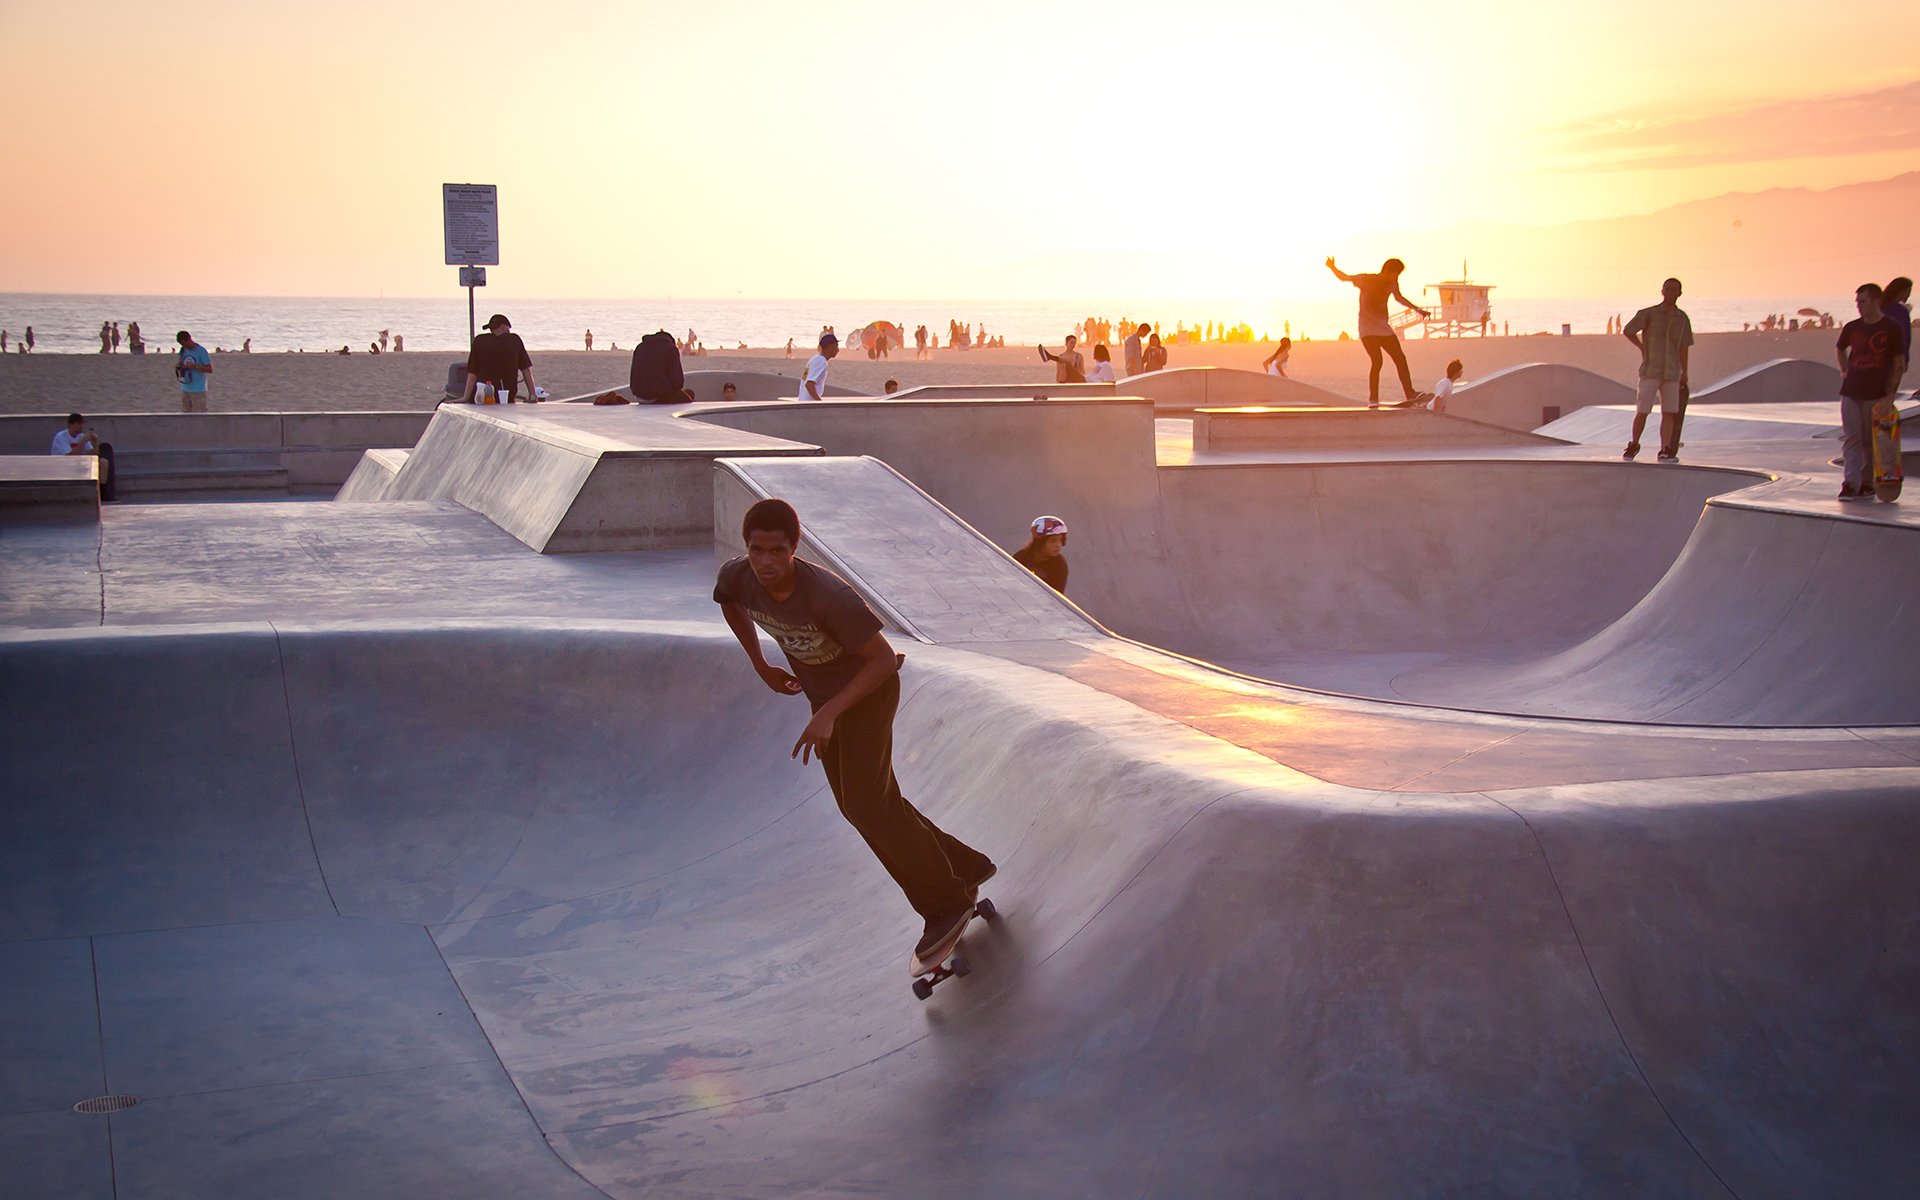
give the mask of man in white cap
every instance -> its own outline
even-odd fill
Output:
[[[829,328],[819,336],[818,351],[808,362],[798,397],[799,400],[822,400],[824,396],[829,363],[839,353],[839,343],[836,335]]]
[[[1054,589],[1064,595],[1068,577],[1068,564],[1064,552],[1068,531],[1066,523],[1058,516],[1042,515],[1031,521],[1029,542],[1012,557]]]

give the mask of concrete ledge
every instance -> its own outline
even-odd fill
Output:
[[[431,412],[341,412],[329,413],[89,414],[88,422],[116,451],[121,486],[131,493],[212,494],[235,491],[324,492],[337,488],[352,474],[366,449],[412,446],[433,417]],[[64,427],[65,413],[0,416],[0,453],[45,454],[55,432]],[[191,471],[183,465],[182,455],[193,456]]]
[[[339,500],[452,500],[483,515],[533,549],[543,552],[656,549],[708,544],[713,528],[711,461],[724,456],[816,456],[816,446],[676,420],[658,408],[570,406],[500,407],[447,406],[437,412],[418,446],[393,468],[393,478],[380,488],[378,476],[388,465],[377,460],[356,469],[352,494],[343,488]]]
[[[353,502],[374,502],[386,499],[394,480],[410,455],[407,450],[370,450],[363,452],[361,459],[335,497],[336,501]]]
[[[1198,409],[1193,416],[1193,451],[1292,450],[1361,447],[1372,449],[1447,446],[1493,447],[1556,444],[1556,439],[1420,409],[1291,407],[1253,407],[1228,409]]]
[[[100,509],[98,459],[92,455],[60,457],[43,455],[35,456],[0,456],[0,523],[98,522]]]
[[[924,385],[904,390],[884,399],[893,400],[1040,399],[1107,398],[1120,394],[1115,384],[1101,383],[1064,384],[1040,381],[1028,383],[946,385]]]
[[[687,369],[683,360],[685,386],[694,391],[696,403],[722,403],[722,387],[729,382],[735,383],[738,401],[792,400],[798,396],[805,359],[796,359],[795,375],[767,372]],[[638,403],[623,377],[596,391],[565,398],[560,402],[591,405],[594,397],[608,391],[618,392],[630,402]],[[850,389],[829,384],[826,390],[827,396],[852,396],[860,394]]]
[[[1133,375],[1121,380],[1120,389],[1124,394],[1148,397],[1161,413],[1184,413],[1203,406],[1275,405],[1280,406],[1345,406],[1353,403],[1349,398],[1299,381],[1258,372],[1216,367],[1179,367]]]

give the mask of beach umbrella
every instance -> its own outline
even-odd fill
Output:
[[[1820,311],[1816,309],[1808,307],[1803,307],[1797,311],[1796,315],[1804,317],[1817,317],[1822,315]]]
[[[859,347],[865,349],[875,347],[883,333],[891,347],[898,348],[902,345],[903,339],[900,329],[889,321],[876,321],[868,324],[855,334]]]

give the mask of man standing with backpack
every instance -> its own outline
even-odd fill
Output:
[[[679,351],[671,334],[663,329],[642,337],[632,354],[630,373],[630,388],[636,400],[642,403],[681,403],[686,401],[684,372]]]

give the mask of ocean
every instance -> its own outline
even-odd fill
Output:
[[[950,318],[1007,339],[1008,344],[1057,343],[1088,315],[1158,322],[1165,337],[1182,321],[1190,327],[1247,322],[1258,337],[1332,338],[1355,327],[1352,289],[1335,285],[1325,295],[1249,305],[1246,301],[1090,301],[681,299],[536,299],[477,292],[477,319],[504,312],[531,350],[583,349],[584,332],[593,330],[598,348],[631,347],[641,334],[664,328],[683,338],[691,328],[709,350],[812,344],[824,324],[845,334],[874,320],[892,320],[909,330],[922,322],[945,344]],[[97,353],[101,321],[139,322],[150,350],[171,353],[174,332],[185,327],[205,347],[237,350],[249,338],[255,352],[365,350],[383,329],[403,336],[409,351],[460,351],[469,341],[465,296],[388,298],[230,297],[0,293],[0,327],[9,333],[8,352],[31,325],[38,352]],[[1514,333],[1603,333],[1608,318],[1658,301],[1658,294],[1619,299],[1503,297],[1494,291],[1493,323]],[[1739,330],[1771,313],[1791,316],[1804,307],[1814,307],[1843,321],[1854,316],[1851,297],[1688,297],[1681,300],[1699,332]]]

